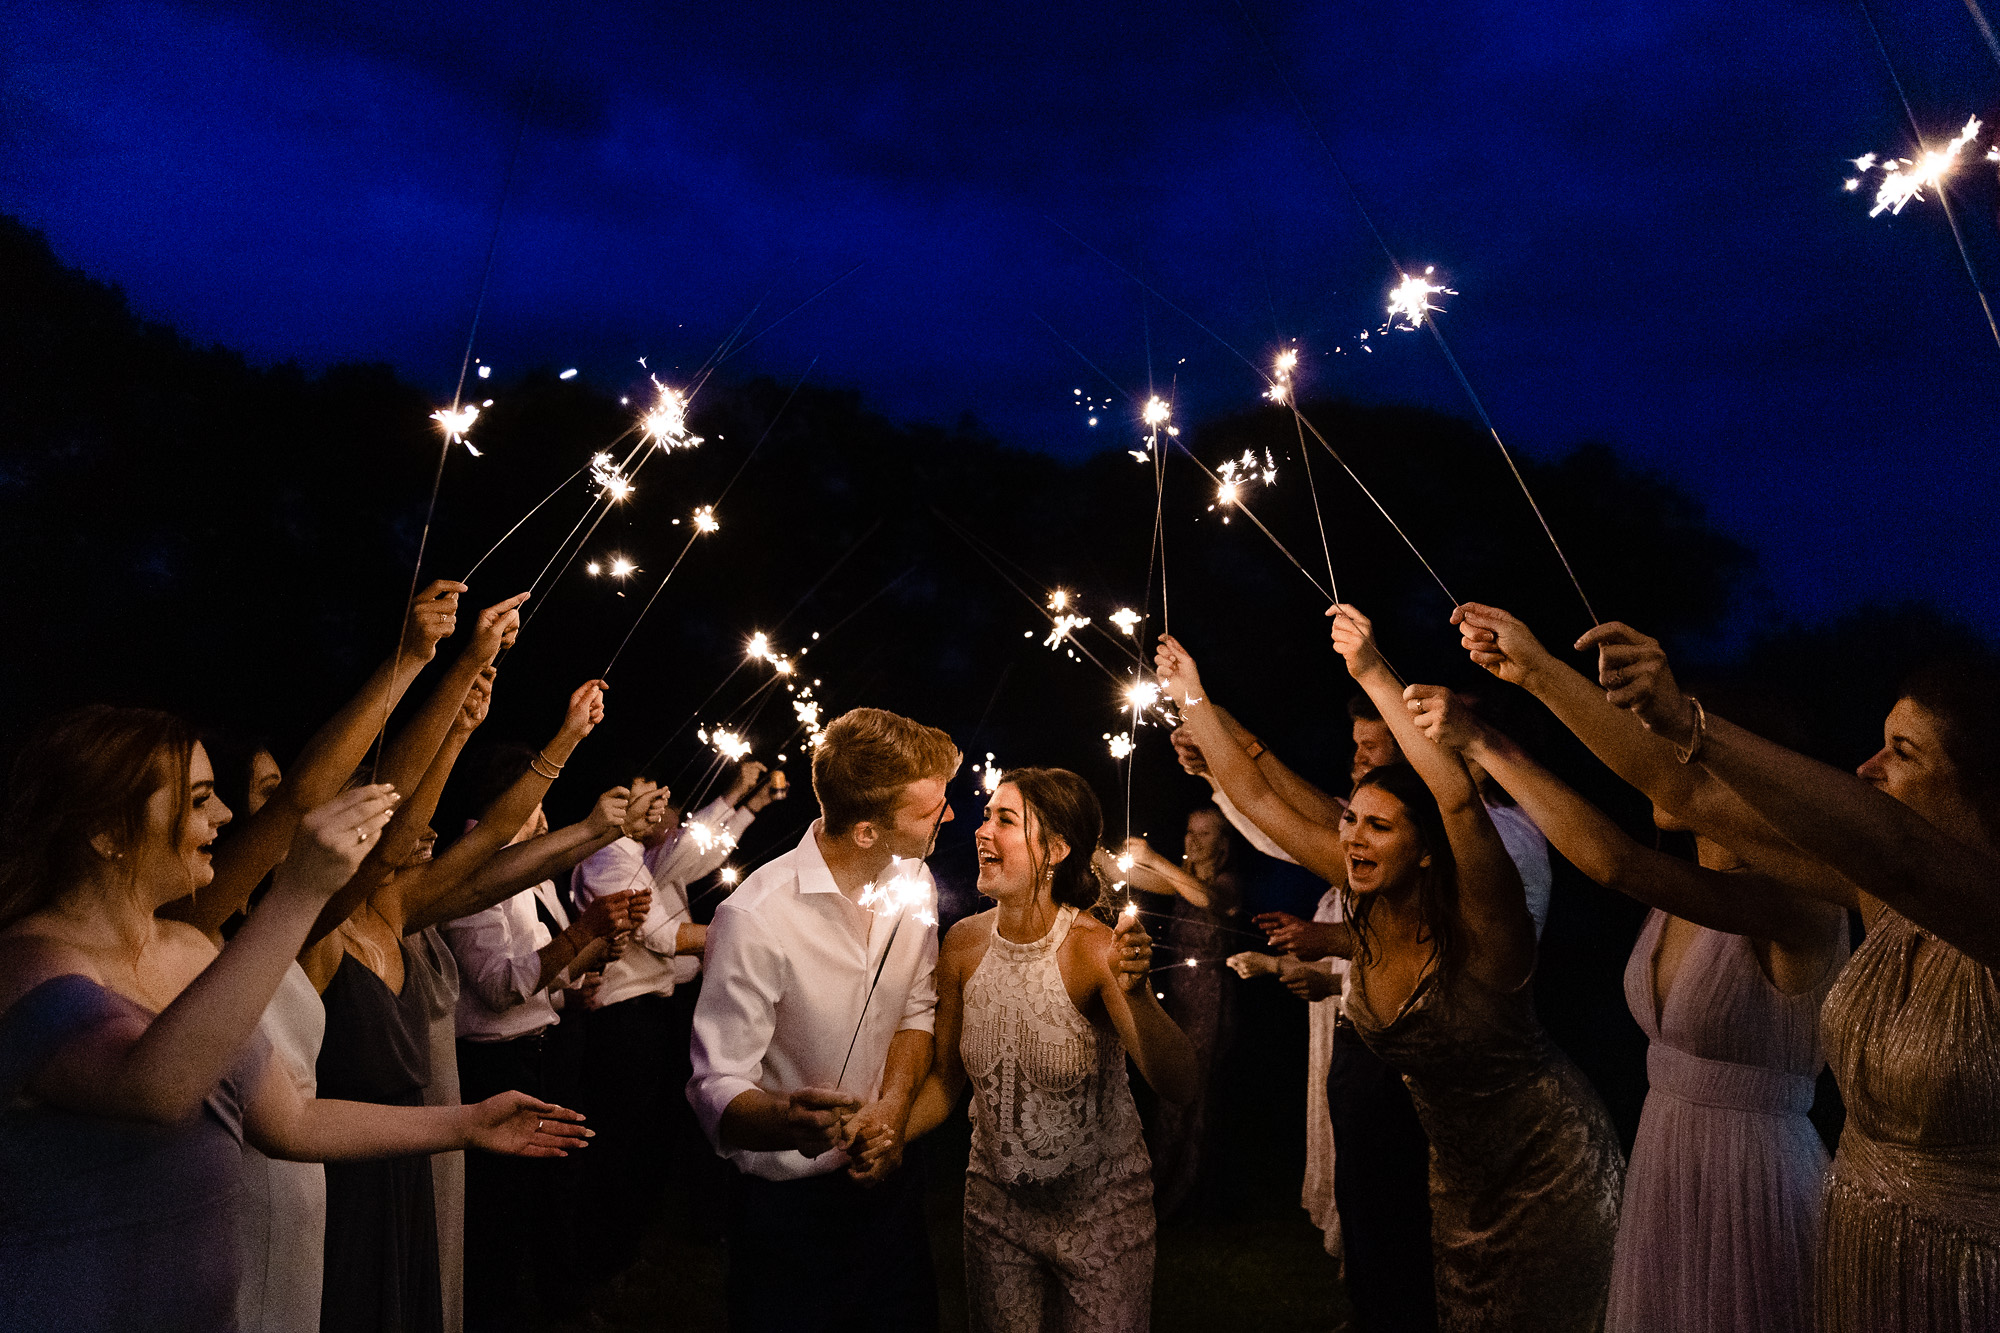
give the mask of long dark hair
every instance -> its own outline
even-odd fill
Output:
[[[176,845],[192,813],[188,778],[196,734],[183,719],[157,710],[91,705],[61,715],[38,727],[19,751],[12,769],[4,814],[0,814],[0,929],[46,906],[65,890],[93,876],[106,860],[91,840],[105,836],[122,862],[128,887],[136,873],[136,855],[146,836],[148,802],[162,788],[174,792],[177,806],[170,833]]]
[[[1037,883],[1045,871],[1049,872],[1053,903],[1089,911],[1099,906],[1106,888],[1091,862],[1103,831],[1102,807],[1090,786],[1075,773],[1064,769],[1030,767],[1009,770],[1002,775],[1001,785],[1013,785],[1035,817],[1038,837],[1031,840],[1031,862]],[[1061,860],[1050,865],[1051,844],[1058,838],[1067,844],[1067,852]]]
[[[1371,786],[1384,790],[1401,804],[1415,826],[1421,851],[1430,857],[1430,866],[1417,868],[1417,901],[1421,923],[1421,936],[1431,944],[1431,957],[1441,981],[1458,959],[1458,888],[1455,860],[1440,809],[1432,792],[1410,765],[1399,762],[1371,769],[1356,782],[1355,791]],[[1373,934],[1368,923],[1376,895],[1361,895],[1344,882],[1341,891],[1344,915],[1356,937],[1357,955],[1364,963],[1373,960]]]

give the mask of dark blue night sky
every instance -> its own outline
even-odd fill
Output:
[[[1283,338],[1305,348],[1309,392],[1469,409],[1427,336],[1377,334],[1389,270],[1235,3],[903,6],[847,4],[181,3],[0,0],[0,208],[45,231],[64,260],[124,286],[141,312],[270,361],[384,360],[448,398],[523,105],[536,93],[495,261],[477,350],[499,373],[572,364],[608,388],[701,360],[754,305],[758,327],[856,264],[861,268],[730,366],[851,385],[893,418],[950,421],[969,411],[1007,440],[1070,455],[1124,443],[1122,408],[1088,428],[1076,396],[1110,391],[1037,321],[1045,319],[1128,388],[1174,383],[1183,422],[1249,405],[1262,383],[1222,342],[1262,365]],[[1253,15],[1396,251],[1456,287],[1443,325],[1509,441],[1541,457],[1595,438],[1687,487],[1760,556],[1767,610],[1812,619],[1865,598],[1917,596],[1988,623],[2000,609],[1994,534],[2000,362],[1935,198],[1878,220],[1839,185],[1859,152],[1912,152],[1901,108],[1856,5],[1797,2],[1305,4],[1248,0]],[[1945,139],[1973,113],[2000,118],[2000,75],[1960,0],[1912,0],[1877,13],[1926,135]],[[1974,159],[1957,176],[1953,196],[1976,259],[2000,278],[1993,168]],[[1204,334],[1063,233],[1059,221],[1214,329]]]

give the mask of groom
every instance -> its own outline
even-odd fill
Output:
[[[931,1067],[937,926],[883,905],[873,912],[860,904],[864,888],[889,877],[892,857],[919,863],[951,814],[945,791],[961,759],[946,733],[879,709],[856,709],[829,723],[812,758],[812,784],[822,815],[795,848],[761,867],[718,907],[707,937],[704,986],[694,1016],[688,1096],[711,1142],[737,1168],[728,1221],[730,1327],[737,1333],[836,1333],[935,1329],[937,1312],[919,1172],[897,1172],[911,1097]],[[929,870],[915,866],[925,892],[932,890]]]

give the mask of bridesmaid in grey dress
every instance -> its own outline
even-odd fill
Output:
[[[1307,868],[1347,887],[1348,1016],[1367,1045],[1403,1075],[1430,1140],[1434,1259],[1439,1326],[1451,1330],[1533,1329],[1586,1333],[1601,1327],[1606,1307],[1624,1163],[1611,1123],[1594,1091],[1536,1021],[1529,985],[1535,964],[1535,937],[1522,882],[1459,756],[1435,744],[1419,726],[1435,727],[1446,692],[1429,686],[1404,692],[1374,647],[1367,619],[1345,604],[1334,608],[1334,643],[1391,728],[1408,762],[1376,769],[1359,781],[1336,842],[1327,830],[1287,811],[1240,749],[1228,744],[1182,645],[1164,637],[1156,665],[1230,800]]]

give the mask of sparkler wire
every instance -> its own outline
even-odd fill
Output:
[[[909,915],[907,907],[899,907],[889,938],[865,996],[863,1006],[854,1032],[835,1083],[836,1089],[841,1085],[860,1032],[865,1024],[868,1007],[893,948],[903,920]],[[934,851],[937,835],[945,814],[951,808],[948,794],[939,806],[927,844],[927,855]]]
[[[469,583],[472,576],[521,526],[573,481],[587,470],[587,464],[575,471],[534,506],[479,558],[459,581]]]
[[[1292,83],[1249,10],[1246,0],[1238,0],[1238,7],[1280,81],[1327,158],[1355,210],[1373,236],[1399,280],[1408,281],[1408,274],[1363,202],[1359,192]],[[1594,625],[1602,623],[1509,450],[1480,397],[1449,346],[1434,315],[1426,323],[1435,342],[1508,465]],[[2000,329],[1996,329],[1996,340],[2000,340]]]
[[[1947,182],[1940,176],[1935,183],[1937,195],[1946,217],[1963,264],[1997,347],[2000,347],[2000,326],[1986,292],[1976,271],[1950,200]],[[1867,0],[1856,0],[1880,57],[1898,96],[1917,144],[1920,162],[1929,151],[1905,88],[1892,62]],[[1982,15],[1975,8],[1974,12],[1990,44],[1995,40]],[[2000,50],[1996,50],[1996,60],[2000,60]]]
[[[2000,65],[2000,41],[1996,36],[1977,0],[1965,0],[1965,5],[1978,28],[1996,63]]]

